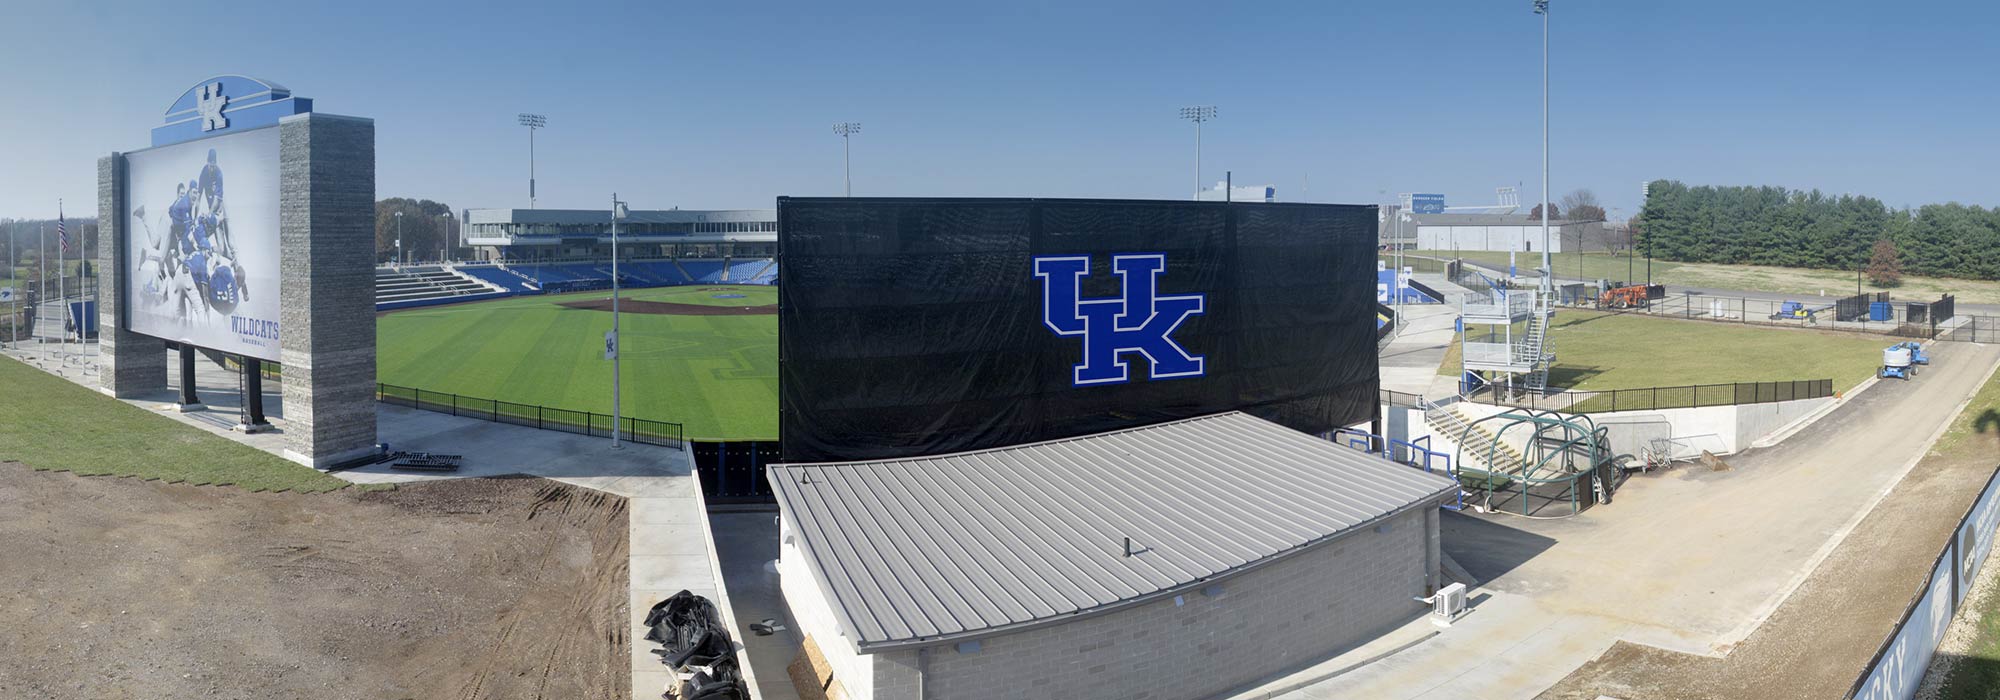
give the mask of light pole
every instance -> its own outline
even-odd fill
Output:
[[[1549,227],[1550,208],[1549,199],[1549,115],[1548,48],[1549,17],[1548,12],[1549,0],[1532,0],[1535,13],[1541,16],[1543,25],[1542,96],[1543,135],[1542,158],[1543,162],[1542,185],[1541,226],[1544,246],[1542,252],[1542,292],[1546,294],[1553,290]]]
[[[402,222],[404,213],[400,211],[394,213],[397,229],[397,241],[396,246],[397,262],[399,267],[407,263],[405,252]]]
[[[1199,201],[1199,195],[1202,190],[1201,161],[1201,123],[1215,119],[1217,115],[1217,108],[1212,105],[1185,106],[1179,110],[1180,118],[1193,121],[1196,127],[1195,189],[1195,199]]]
[[[611,224],[613,289],[612,308],[613,327],[608,345],[613,363],[613,401],[612,448],[621,449],[620,434],[622,414],[620,371],[620,359],[622,338],[619,334],[620,329],[619,302],[621,287],[618,265],[619,254],[618,222],[628,215],[625,203],[620,202],[614,192],[612,200]]]
[[[448,210],[443,213],[444,223],[444,235],[445,253],[441,258],[441,262],[455,254],[456,246],[456,239],[453,235],[452,228],[453,214]]]
[[[535,166],[535,131],[546,126],[546,119],[544,115],[528,113],[520,113],[517,118],[519,124],[528,128],[530,133],[530,209],[535,209],[536,191]]]
[[[849,136],[861,132],[861,124],[857,122],[841,122],[833,125],[833,131],[843,139],[845,196],[851,197],[851,149]]]

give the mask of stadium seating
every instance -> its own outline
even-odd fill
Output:
[[[459,265],[454,268],[456,272],[493,284],[513,294],[538,294],[542,291],[527,278],[496,265]]]
[[[376,300],[378,310],[518,295],[606,289],[613,285],[609,263],[474,263],[440,267],[377,268],[376,275]],[[778,274],[776,261],[768,258],[620,261],[618,272],[624,287],[646,287],[700,284],[776,285]]]
[[[730,262],[724,279],[729,282],[739,284],[751,284],[754,277],[762,271],[769,264],[771,260],[759,258],[760,259],[738,259]]]
[[[508,296],[512,293],[498,285],[438,267],[414,268],[377,268],[376,273],[376,307],[381,310]]]
[[[722,260],[681,260],[677,261],[693,283],[706,284],[714,284],[723,282],[723,276],[727,268]]]

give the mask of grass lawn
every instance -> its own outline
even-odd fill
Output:
[[[558,302],[608,298],[608,291],[517,297],[486,302],[401,311],[378,317],[378,377],[383,383],[554,408],[610,413],[612,363],[602,358],[602,341],[612,322],[608,312],[560,307]],[[691,316],[623,313],[622,401],[625,416],[681,423],[688,438],[725,439],[775,439],[777,435],[777,315]],[[776,304],[776,287],[701,285],[639,289],[625,292],[626,299],[726,306],[755,306]],[[742,299],[715,299],[721,294],[743,294]]]
[[[1872,376],[1880,363],[1882,350],[1895,339],[1848,333],[1751,326],[1656,317],[1637,314],[1564,309],[1557,311],[1551,334],[1557,361],[1550,373],[1550,384],[1562,388],[1595,391],[1618,389],[1784,380],[1833,379],[1836,390],[1845,391]],[[1438,370],[1441,375],[1452,376],[1458,372],[1457,338]]]
[[[1855,271],[1696,263],[1682,263],[1654,260],[1651,277],[1655,284],[1723,289],[1752,290],[1817,297],[1823,290],[1828,296],[1848,296],[1855,292]],[[1864,283],[1862,289],[1869,292],[1888,291],[1900,299],[1931,300],[1949,292],[1965,303],[1990,304],[2000,303],[2000,281],[1906,276],[1900,286],[1891,289]],[[1584,254],[1564,253],[1555,255],[1552,263],[1558,276],[1587,279],[1625,280],[1642,283],[1647,279],[1645,258],[1634,257],[1628,270],[1627,257],[1593,253]],[[1506,268],[1507,252],[1467,251],[1458,254],[1466,260]],[[1518,254],[1517,265],[1524,273],[1539,265],[1539,254]],[[1451,251],[1411,252],[1411,254],[1450,257]]]
[[[233,485],[253,491],[321,492],[344,488],[348,483],[251,447],[239,444],[124,403],[11,359],[0,360],[0,412],[0,460],[18,461],[38,469],[68,471],[85,475],[119,475],[203,485]]]

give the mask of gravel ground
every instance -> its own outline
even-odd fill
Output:
[[[629,693],[629,644],[622,623],[628,606],[625,502],[616,497],[538,479],[442,480],[382,491],[349,489],[323,494],[265,493],[33,470],[15,463],[0,463],[0,630],[0,698],[383,698],[614,698]]]
[[[1628,700],[1822,698],[1842,698],[1888,634],[1929,573],[1937,553],[1994,469],[1989,457],[1981,455],[1947,458],[1932,454],[1902,480],[1759,629],[1722,659],[1694,656],[1621,641],[1543,694],[1543,700],[1592,700],[1602,695]],[[1642,590],[1622,594],[1645,595]]]

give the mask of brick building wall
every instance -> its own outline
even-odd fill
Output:
[[[1220,581],[1221,594],[1211,597],[1197,591],[1112,612],[1016,633],[979,639],[979,650],[963,654],[952,644],[874,654],[874,697],[878,700],[948,700],[1003,697],[1113,698],[1136,700],[1173,700],[1210,697],[1326,658],[1369,640],[1427,610],[1412,598],[1425,595],[1436,580],[1437,515],[1433,507],[1419,506],[1385,520],[1386,528],[1365,529]]]

